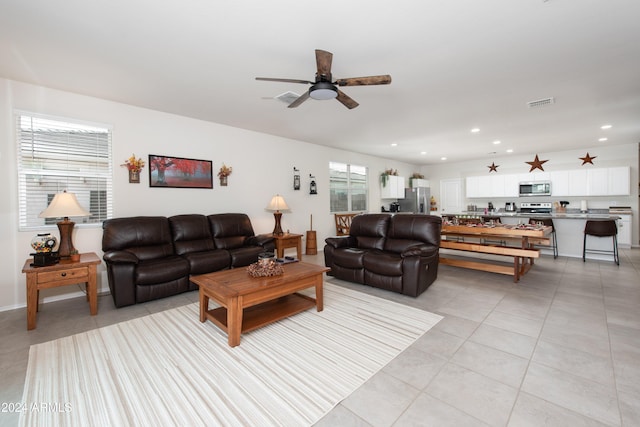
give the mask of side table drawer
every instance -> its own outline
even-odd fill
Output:
[[[73,279],[79,282],[85,282],[89,280],[89,274],[88,267],[81,267],[77,268],[71,268],[66,270],[47,272],[37,273],[37,282],[40,284],[44,284],[50,282],[56,282]]]

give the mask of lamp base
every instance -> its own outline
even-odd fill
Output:
[[[57,223],[60,235],[60,241],[58,251],[58,256],[61,258],[68,258],[75,249],[72,242],[72,233],[75,223],[76,222],[70,221],[68,217],[65,217],[64,220]]]
[[[277,210],[274,214],[275,222],[275,226],[272,234],[275,235],[280,236],[284,234],[281,225],[281,221],[282,213],[278,211]]]

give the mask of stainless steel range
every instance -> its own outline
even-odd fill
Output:
[[[552,209],[552,203],[546,202],[539,203],[533,202],[521,202],[520,205],[520,213],[551,213]]]

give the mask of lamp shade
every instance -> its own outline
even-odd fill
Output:
[[[79,217],[91,216],[91,213],[85,210],[79,203],[74,193],[68,193],[65,191],[61,193],[57,193],[47,208],[39,214],[39,218],[56,218]]]
[[[57,224],[60,234],[60,243],[58,249],[59,258],[68,258],[75,250],[72,240],[72,231],[75,223],[69,220],[69,217],[85,217],[92,214],[85,210],[79,203],[74,193],[63,192],[56,194],[47,208],[39,214],[39,218],[65,218]]]
[[[283,197],[277,194],[278,195],[273,196],[269,204],[266,208],[266,210],[272,211],[276,212],[282,210],[289,210],[289,208],[285,201]]]

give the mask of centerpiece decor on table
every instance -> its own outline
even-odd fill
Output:
[[[220,186],[227,186],[228,182],[228,176],[231,175],[232,171],[232,167],[228,167],[223,162],[223,164],[218,173],[218,175],[220,182]]]
[[[262,259],[257,262],[249,265],[247,268],[249,275],[253,277],[261,277],[276,276],[284,274],[284,269],[281,264],[272,259]]]
[[[136,158],[134,153],[132,156],[126,160],[124,164],[120,165],[127,168],[129,172],[129,183],[140,183],[140,173],[144,166],[145,166],[145,162],[140,158]]]

